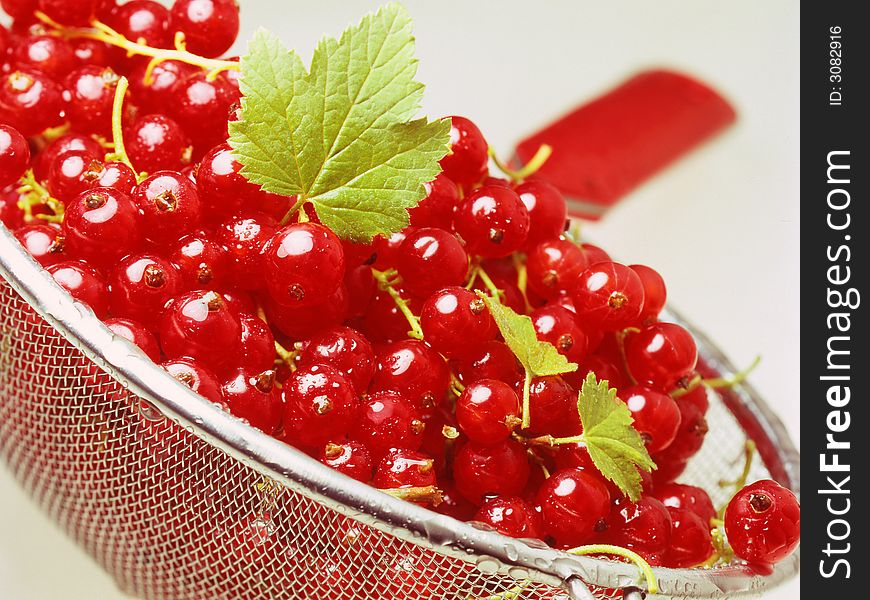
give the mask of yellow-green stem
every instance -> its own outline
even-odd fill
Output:
[[[542,144],[532,158],[525,166],[518,170],[514,170],[504,163],[499,160],[494,149],[490,146],[489,154],[496,167],[515,182],[521,182],[539,170],[552,154],[553,148],[546,144]]]
[[[423,332],[418,319],[413,313],[405,300],[394,287],[394,282],[390,277],[390,272],[382,272],[372,268],[372,273],[374,277],[379,283],[379,287],[390,295],[397,307],[406,319],[411,328],[407,335],[411,338],[421,340],[424,338]]]
[[[122,76],[117,82],[114,96],[112,116],[113,153],[107,154],[107,159],[121,162],[128,166],[131,170],[136,171],[132,164],[126,151],[123,133],[123,110],[124,102],[129,85],[127,78]]]
[[[633,562],[638,568],[645,579],[649,594],[658,594],[658,588],[657,580],[649,563],[636,553],[626,548],[604,544],[594,544],[574,548],[566,551],[567,553],[580,556],[594,554],[605,554],[617,556],[625,558]]]
[[[527,429],[530,427],[530,391],[532,376],[531,371],[526,367],[525,372],[523,386],[522,415],[522,422],[521,429]]]
[[[517,286],[522,296],[527,313],[531,313],[533,309],[528,299],[527,291],[528,283],[528,276],[526,264],[519,255],[515,253],[512,258],[515,269],[517,273]]]

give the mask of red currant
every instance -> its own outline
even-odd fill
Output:
[[[115,30],[129,40],[139,42],[154,48],[168,48],[172,46],[172,34],[169,30],[170,15],[168,9],[153,0],[132,0],[116,8],[112,13],[110,24]]]
[[[261,372],[244,368],[240,368],[230,374],[222,387],[223,400],[228,406],[233,415],[245,420],[252,426],[270,435],[275,434],[280,428],[284,414],[284,405],[280,391],[274,386],[275,376],[274,371],[269,370]]]
[[[581,272],[587,268],[586,258],[582,250],[572,241],[562,238],[558,238],[541,242],[530,250],[527,260],[528,287],[544,299],[551,300],[555,299],[569,290]]]
[[[462,382],[467,385],[482,379],[495,379],[516,387],[523,377],[523,370],[516,357],[507,345],[500,341],[490,341],[482,344],[478,349],[457,361],[456,372]]]
[[[745,487],[732,498],[725,511],[725,527],[728,540],[736,555],[750,563],[765,566],[781,561],[794,551],[800,540],[800,506],[795,494],[772,480],[762,480]]]
[[[399,393],[421,409],[430,409],[439,402],[447,391],[450,379],[448,366],[443,358],[425,342],[417,340],[404,340],[387,345],[378,356],[374,376],[370,387],[371,391],[391,390]]]
[[[609,513],[611,500],[608,490],[602,479],[587,471],[576,469],[565,469],[556,472],[542,484],[536,498],[541,511],[544,531],[562,547],[573,547],[586,543],[598,532],[602,531],[606,526],[605,519]]]
[[[690,403],[678,402],[677,405],[681,415],[679,428],[673,442],[661,453],[669,461],[684,461],[695,455],[701,448],[708,430],[708,425],[704,415],[696,405]]]
[[[94,18],[99,0],[38,0],[38,8],[54,21],[66,26],[83,27],[89,25],[90,21]]]
[[[460,396],[456,404],[456,417],[460,429],[472,442],[487,445],[498,443],[508,438],[521,421],[519,417],[520,405],[516,392],[507,384],[494,379],[483,379],[468,385]]]
[[[219,382],[213,372],[193,359],[187,358],[180,358],[162,363],[162,367],[173,377],[195,392],[214,403],[223,405],[223,396]]]
[[[714,550],[709,522],[704,520],[695,513],[687,509],[668,507],[672,522],[672,532],[670,542],[664,557],[664,564],[671,568],[691,568],[699,565],[708,559],[713,554]]]
[[[348,379],[336,369],[327,365],[315,365],[310,367],[299,368],[285,384],[283,388],[284,401],[286,405],[285,432],[290,440],[307,448],[319,448],[328,442],[341,441],[351,430],[358,420],[359,404],[356,393]]]
[[[421,314],[421,325],[427,342],[435,349],[445,356],[453,358],[466,356],[479,350],[483,343],[494,339],[498,334],[498,329],[483,299],[473,292],[462,287],[448,287],[435,293],[424,303]]]
[[[275,341],[272,332],[263,320],[250,314],[238,314],[241,327],[241,336],[238,356],[239,366],[250,371],[260,372],[273,368],[275,360]]]
[[[84,38],[68,40],[72,49],[75,64],[79,66],[94,65],[106,65],[113,61],[110,51],[110,47],[105,43],[95,40]]]
[[[430,228],[422,228],[409,233],[399,249],[396,266],[403,280],[405,289],[410,293],[424,298],[441,288],[453,285],[461,285],[465,280],[468,269],[468,258],[461,244],[454,235],[442,229]]]
[[[373,485],[381,489],[395,489],[411,487],[424,487],[436,485],[436,476],[433,460],[421,452],[398,448],[389,450],[375,469]]]
[[[229,49],[235,41],[240,29],[239,8],[235,0],[176,0],[171,11],[171,30],[184,33],[188,50],[199,55],[212,58],[221,55]]]
[[[108,312],[108,296],[105,282],[95,270],[87,264],[81,261],[67,261],[48,266],[47,270],[58,284],[63,288],[75,299],[88,305],[100,320],[105,318]]]
[[[459,201],[459,191],[455,183],[441,172],[432,182],[425,184],[426,196],[417,206],[409,210],[411,225],[415,227],[432,227],[451,231],[453,224],[453,212]]]
[[[388,238],[381,236],[376,237],[372,243],[372,249],[374,253],[375,260],[372,266],[379,270],[384,270],[395,267],[401,246],[408,234],[412,233],[416,229],[410,226],[400,232],[394,233]]]
[[[263,252],[264,278],[270,295],[278,302],[290,307],[302,307],[320,304],[327,300],[342,283],[345,265],[343,249],[339,238],[330,230],[322,225],[309,222],[291,224],[280,230],[266,246]]]
[[[70,44],[62,37],[46,35],[36,35],[20,38],[15,46],[11,57],[13,62],[24,68],[36,69],[54,80],[60,80],[72,69],[74,62],[74,56]]]
[[[0,189],[17,182],[25,172],[30,162],[30,151],[26,139],[13,127],[0,123]]]
[[[544,180],[528,180],[513,189],[519,196],[530,216],[530,227],[525,247],[530,248],[542,242],[559,237],[566,228],[567,218],[567,210],[564,198],[559,190]]]
[[[189,139],[177,122],[163,115],[152,114],[140,117],[124,132],[127,152],[132,163],[138,171],[152,173],[162,170],[180,170],[190,162],[191,150]]]
[[[36,223],[21,227],[15,231],[15,236],[21,244],[44,268],[68,259],[64,250],[65,243],[58,227],[43,223]]]
[[[170,254],[170,259],[179,268],[182,279],[182,287],[186,289],[213,288],[219,288],[229,281],[229,258],[226,248],[216,241],[210,233],[198,232],[180,238]]]
[[[669,396],[648,388],[638,386],[627,389],[623,392],[621,397],[625,402],[631,412],[634,419],[633,426],[640,434],[650,453],[658,453],[672,444],[679,430],[681,419],[681,412],[676,402]]]
[[[499,495],[519,495],[525,487],[530,473],[530,468],[526,451],[522,444],[514,440],[509,439],[495,445],[482,445],[471,442],[465,444],[457,451],[453,465],[453,477],[458,491],[467,499],[478,506],[482,505],[488,496]]]
[[[529,213],[517,194],[513,190],[495,186],[484,186],[471,193],[457,208],[454,218],[456,231],[465,242],[469,254],[490,258],[506,256],[519,249],[526,241],[530,225]]]
[[[168,305],[162,320],[159,337],[163,351],[169,358],[188,357],[195,359],[219,374],[228,366],[234,363],[241,336],[241,327],[237,316],[230,311],[220,294],[212,291],[191,291],[177,298]]]
[[[710,520],[717,516],[717,512],[709,495],[701,488],[689,485],[673,483],[669,483],[655,487],[653,496],[660,500],[665,506],[669,508],[690,510],[699,516],[705,524],[709,524]]]
[[[110,294],[110,305],[113,315],[133,319],[142,323],[150,328],[154,328],[162,317],[166,303],[180,292],[180,276],[176,267],[168,261],[157,256],[148,254],[135,254],[126,257],[113,267],[109,278]]]
[[[264,251],[278,230],[279,225],[274,219],[262,213],[243,213],[232,217],[221,224],[216,231],[216,240],[227,249],[230,269],[230,280],[232,284],[243,289],[258,289],[263,285],[264,269]]]
[[[586,257],[588,265],[593,265],[599,262],[612,262],[611,257],[601,248],[592,244],[586,243],[582,243],[581,247]]]
[[[364,397],[360,411],[356,419],[356,424],[352,433],[352,438],[366,445],[375,459],[379,460],[392,448],[402,448],[417,451],[422,445],[425,426],[421,415],[413,403],[397,392],[389,391],[380,391]]]
[[[269,323],[292,341],[300,341],[311,338],[320,332],[341,325],[346,319],[349,303],[345,286],[341,284],[334,293],[321,304],[300,307],[283,305],[266,295],[264,307]]]
[[[328,442],[324,447],[319,457],[320,462],[336,470],[341,473],[364,483],[369,483],[373,476],[373,467],[371,455],[366,446],[356,441],[349,440],[339,443]]]
[[[636,502],[632,502],[626,498],[615,498],[608,520],[608,529],[605,537],[608,542],[633,550],[642,556],[649,562],[660,564],[670,542],[672,529],[672,520],[667,508],[659,501],[649,496],[645,496]]]
[[[111,68],[94,65],[88,65],[75,70],[67,76],[65,82],[67,93],[66,115],[72,123],[78,130],[100,134],[106,136],[110,133],[115,92],[120,78]]]
[[[105,321],[105,325],[116,335],[125,339],[137,346],[155,363],[159,363],[160,359],[160,352],[156,337],[141,324],[133,320],[121,318],[113,318]]]
[[[691,334],[685,329],[677,324],[660,322],[652,324],[639,332],[628,336],[625,343],[625,355],[629,371],[638,382],[668,392],[676,386],[688,381],[688,377],[694,372],[698,357],[696,344]]]
[[[0,5],[6,13],[14,19],[22,19],[31,16],[37,7],[37,0],[0,0]]]
[[[577,392],[559,376],[534,377],[530,386],[530,426],[527,431],[532,435],[552,435],[556,437],[563,437],[577,435],[583,431],[577,408]]]
[[[209,81],[206,72],[195,72],[176,84],[169,92],[168,105],[171,115],[184,129],[202,153],[225,141],[227,117],[230,107],[235,100],[233,90],[224,77],[219,75],[214,81]]]
[[[18,130],[23,136],[28,137],[42,133],[45,129],[62,124],[63,95],[61,87],[42,72],[31,69],[18,69],[0,77],[0,121]]]
[[[59,155],[50,167],[49,174],[46,186],[51,195],[65,204],[70,202],[80,194],[92,187],[86,179],[85,174],[90,172],[92,164],[99,166],[98,158],[84,150],[72,150]]]
[[[67,247],[71,255],[82,258],[101,268],[109,266],[122,256],[136,249],[141,245],[142,235],[141,219],[135,205],[126,193],[111,188],[97,188],[84,192],[67,203],[62,228]]]
[[[135,64],[129,75],[130,94],[137,106],[146,113],[159,113],[165,109],[165,102],[166,96],[178,82],[194,72],[195,67],[178,61],[165,61],[156,65],[151,72],[150,78],[146,79],[148,62],[142,61]]]
[[[205,154],[197,171],[197,186],[208,213],[214,219],[224,218],[234,213],[244,206],[249,206],[251,202],[265,194],[260,187],[250,182],[240,173],[242,166],[235,158],[228,144],[220,144]]]
[[[539,340],[550,343],[564,356],[571,362],[579,364],[585,359],[588,347],[587,336],[577,323],[575,315],[568,310],[556,304],[550,304],[537,309],[530,315]]]
[[[539,539],[543,537],[543,526],[541,515],[527,502],[521,498],[513,496],[503,496],[487,500],[474,516],[474,520],[487,524],[500,533],[514,538],[532,538]]]
[[[488,145],[481,132],[475,124],[466,118],[454,115],[451,119],[450,144],[450,152],[440,162],[445,175],[458,184],[468,187],[482,180],[486,175],[488,168]]]
[[[365,393],[373,376],[376,364],[374,351],[370,342],[361,334],[355,330],[347,327],[337,327],[322,332],[310,339],[299,357],[299,366],[311,366],[317,364],[323,364],[331,366],[338,370],[352,383],[357,394]]]
[[[142,216],[146,239],[155,244],[164,246],[175,242],[186,233],[196,228],[201,218],[201,202],[196,188],[184,175],[176,171],[158,171],[140,183],[132,194]]]
[[[655,322],[666,304],[667,294],[665,282],[661,275],[653,269],[644,265],[630,265],[630,268],[640,277],[644,290],[644,304],[641,316],[642,322]]]
[[[36,156],[33,166],[35,177],[42,182],[49,178],[49,172],[52,165],[60,155],[71,150],[84,150],[88,156],[99,157],[103,156],[105,152],[101,145],[91,137],[83,134],[72,133],[63,135],[51,142]]]
[[[617,331],[636,323],[640,316],[644,301],[642,282],[636,273],[627,266],[613,262],[603,262],[594,264],[581,273],[574,285],[572,297],[580,321],[607,331]]]

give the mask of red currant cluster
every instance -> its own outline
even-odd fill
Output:
[[[233,0],[177,0],[171,10],[147,0],[117,5],[111,0],[1,0],[15,21],[11,32],[0,27],[0,218],[61,286],[190,388],[270,435],[283,439],[350,477],[461,519],[483,521],[505,535],[543,539],[563,549],[594,542],[630,548],[652,563],[684,568],[708,562],[718,552],[710,528],[718,513],[704,489],[673,483],[702,445],[707,429],[708,394],[696,374],[697,350],[692,336],[679,325],[657,321],[667,297],[663,278],[650,267],[615,263],[601,248],[576,242],[566,231],[566,203],[557,189],[527,171],[504,169],[510,179],[489,176],[489,148],[479,129],[466,118],[452,117],[451,150],[404,231],[363,245],[343,240],[319,222],[315,209],[297,199],[269,194],[245,179],[227,141],[228,122],[237,118],[240,92],[232,61],[209,61],[229,49],[238,32],[238,9]],[[579,388],[589,372],[616,388],[659,469],[644,476],[644,495],[633,503],[600,473],[583,444],[558,442],[583,433],[577,406]],[[797,545],[800,513],[793,495],[770,481],[740,491],[724,516],[729,539],[737,556],[762,565],[780,560]],[[529,378],[499,330],[482,295],[488,295],[531,319],[538,337],[580,367],[575,373]],[[174,61],[159,52],[175,45]],[[523,393],[528,393],[529,414],[523,415]]]

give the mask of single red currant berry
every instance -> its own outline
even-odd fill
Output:
[[[37,0],[0,0],[0,6],[8,15],[14,19],[23,19],[31,16],[37,7]]]
[[[0,189],[19,181],[30,163],[30,151],[26,139],[13,127],[0,123]]]
[[[429,297],[423,306],[421,314],[421,324],[426,340],[435,350],[448,357],[455,358],[469,355],[479,350],[482,344],[495,338],[498,334],[498,329],[484,300],[473,292],[462,287],[449,287],[440,290]]]
[[[74,63],[79,66],[94,65],[104,65],[109,64],[112,60],[110,48],[106,43],[95,40],[83,38],[69,40],[70,45],[73,53]]]
[[[710,520],[717,516],[717,512],[710,497],[704,489],[694,486],[675,483],[668,483],[655,488],[652,495],[669,508],[690,510],[699,516],[705,524],[709,524]]]
[[[626,498],[615,498],[608,520],[608,527],[605,537],[608,542],[633,550],[642,556],[649,562],[660,564],[671,540],[672,522],[670,514],[665,506],[655,498],[645,496],[636,502],[632,502]]]
[[[329,229],[315,222],[291,224],[280,230],[267,245],[263,252],[264,278],[270,295],[278,302],[287,306],[303,307],[323,303],[339,286],[343,281],[345,263],[343,249],[339,238]]]
[[[587,265],[593,265],[599,262],[612,262],[612,258],[601,248],[592,244],[586,243],[582,243],[581,247],[587,259]]]
[[[473,520],[487,524],[500,533],[515,538],[524,538],[541,539],[543,535],[543,524],[540,513],[530,504],[521,498],[514,496],[501,496],[486,501],[474,516]]]
[[[265,249],[278,231],[279,225],[272,217],[262,213],[242,213],[234,216],[223,222],[215,231],[216,240],[227,249],[230,283],[242,289],[251,290],[263,287]]]
[[[457,208],[454,218],[454,224],[456,231],[466,243],[466,248],[471,255],[493,258],[509,255],[520,248],[526,241],[530,225],[529,213],[517,194],[513,190],[495,186],[484,186],[471,193]]]
[[[62,124],[63,95],[61,87],[46,75],[39,71],[31,69],[19,69],[6,74],[0,78],[0,121],[16,129],[26,138],[42,133],[45,129]]]
[[[35,35],[20,38],[15,46],[11,57],[12,61],[23,68],[30,68],[38,70],[54,80],[60,80],[73,68],[74,58],[70,44],[62,37],[46,35]]]
[[[93,163],[99,167],[99,161],[96,155],[92,155],[84,150],[72,150],[59,155],[50,167],[46,187],[51,195],[65,204],[69,202],[85,191],[94,188],[85,179],[85,173],[89,172]]]
[[[422,228],[409,233],[400,247],[396,266],[403,280],[405,289],[410,293],[424,298],[441,288],[453,285],[461,285],[465,280],[468,269],[468,258],[461,244],[454,235],[442,229],[430,228]]]
[[[44,268],[68,259],[64,251],[65,243],[59,228],[45,223],[36,223],[21,227],[15,231],[15,236],[21,244]]]
[[[340,443],[328,442],[324,446],[319,457],[320,462],[332,468],[341,473],[364,483],[371,482],[373,475],[373,467],[371,454],[365,445],[359,442],[351,440],[347,440]]]
[[[195,392],[212,402],[218,404],[223,404],[223,396],[219,382],[213,372],[194,359],[186,358],[180,358],[162,363],[161,366],[173,377]]]
[[[111,68],[92,65],[88,65],[75,70],[66,77],[65,84],[67,92],[67,100],[66,115],[77,130],[107,135],[111,130],[111,122],[115,92],[120,78]]]
[[[664,565],[671,568],[690,568],[698,566],[712,556],[714,550],[709,522],[704,520],[691,510],[678,508],[668,507],[672,522],[672,532],[670,542],[664,556]]]
[[[146,77],[148,62],[142,60],[134,65],[129,76],[130,94],[136,106],[146,113],[154,113],[158,114],[165,109],[166,96],[178,82],[194,72],[195,67],[178,61],[165,61],[156,65],[150,73],[150,77]]]
[[[668,392],[676,386],[685,384],[695,368],[698,356],[695,342],[691,334],[685,329],[677,324],[660,322],[651,325],[636,333],[629,335],[625,343],[625,352],[628,369],[638,382]]]
[[[567,216],[566,201],[559,190],[549,183],[542,180],[528,180],[513,189],[519,196],[530,216],[530,227],[525,247],[530,248],[544,241],[557,238],[566,230]]]
[[[160,363],[160,352],[156,337],[141,324],[133,320],[121,318],[113,318],[105,321],[105,325],[116,335],[129,341],[140,348],[153,362]]]
[[[638,386],[627,389],[623,392],[621,397],[625,402],[631,412],[634,419],[633,426],[640,434],[650,453],[658,453],[672,444],[679,430],[681,419],[681,412],[676,402],[669,396],[648,388]]]
[[[206,73],[197,71],[182,80],[170,90],[167,105],[171,115],[184,129],[202,153],[215,145],[225,141],[226,126],[229,109],[235,99],[232,89],[224,77],[219,75],[215,80],[209,81]]]
[[[689,390],[679,398],[679,403],[689,403],[695,405],[704,416],[709,411],[710,402],[707,389],[704,385],[697,385]],[[690,380],[694,377],[693,375]]]
[[[660,454],[670,461],[685,461],[697,454],[702,446],[708,430],[708,425],[704,415],[696,405],[690,403],[676,402],[680,412],[680,426],[673,442]]]
[[[765,566],[779,562],[792,553],[799,543],[800,535],[800,506],[795,494],[772,480],[762,480],[745,487],[732,498],[725,511],[725,528],[728,539],[736,555],[750,563]]]
[[[241,335],[241,327],[237,316],[232,313],[218,293],[211,291],[193,291],[176,298],[167,308],[161,324],[159,337],[164,354],[171,358],[184,357],[191,357],[220,374],[228,366],[234,363]]]
[[[142,235],[141,220],[135,205],[127,194],[111,188],[97,188],[84,192],[67,203],[62,228],[68,251],[73,256],[80,257],[100,268],[109,266],[122,256],[136,249],[141,245]]]
[[[17,185],[12,185],[0,191],[0,223],[4,224],[7,228],[13,231],[23,226],[24,222],[24,213],[19,204],[22,194],[19,193]]]
[[[623,329],[638,322],[644,302],[642,282],[636,273],[627,266],[613,262],[595,263],[581,273],[574,284],[572,298],[580,321],[607,331],[615,331]]]
[[[158,245],[174,243],[186,233],[196,228],[201,219],[201,202],[196,188],[184,175],[176,171],[158,171],[140,183],[134,191],[133,198],[141,213],[147,240]]]
[[[666,286],[663,278],[658,272],[651,268],[644,265],[630,265],[630,268],[635,271],[640,278],[642,282],[644,290],[644,304],[640,319],[644,322],[655,322],[666,304],[667,294]]]
[[[171,261],[178,267],[182,278],[182,287],[186,289],[221,288],[229,279],[229,258],[226,248],[214,239],[212,235],[204,232],[198,232],[180,238],[170,256]]]
[[[197,172],[197,186],[206,208],[206,212],[214,219],[224,218],[234,213],[244,206],[249,206],[254,199],[266,194],[260,187],[250,182],[240,173],[242,166],[235,158],[230,147],[224,143],[213,148],[203,157]]]
[[[105,282],[97,272],[85,262],[79,261],[69,261],[50,265],[47,269],[57,283],[63,288],[75,299],[89,306],[98,318],[104,319],[108,312],[108,296]]]
[[[421,487],[434,486],[436,482],[436,475],[433,459],[418,451],[398,448],[389,450],[375,469],[373,486],[380,489],[395,489],[411,487]]]
[[[299,307],[282,305],[266,294],[264,307],[268,322],[290,341],[301,341],[306,340],[328,329],[336,327],[346,321],[348,306],[347,292],[344,285],[340,285],[333,294],[320,304]]]
[[[283,394],[286,407],[285,422],[285,432],[290,442],[311,449],[318,448],[331,441],[342,441],[358,421],[359,401],[351,383],[336,369],[327,365],[315,365],[310,367],[299,368],[283,386]]]
[[[457,375],[465,385],[484,379],[495,379],[516,387],[523,377],[523,370],[516,357],[507,345],[500,341],[490,341],[484,343],[473,352],[457,361],[455,367]]]
[[[94,17],[97,10],[98,0],[39,0],[38,5],[40,10],[53,20],[60,24],[68,26],[81,27],[87,26]]]
[[[171,10],[171,19],[170,30],[184,33],[188,50],[195,54],[211,58],[220,56],[230,48],[237,38],[240,26],[239,7],[235,0],[176,0]]]
[[[536,500],[540,508],[545,533],[554,538],[558,545],[564,547],[573,547],[586,543],[606,527],[606,518],[610,510],[611,498],[607,488],[602,479],[587,471],[576,469],[565,469],[555,473],[543,483],[538,492]]]
[[[72,150],[84,150],[87,155],[95,157],[100,157],[104,155],[105,151],[99,143],[91,137],[83,134],[72,133],[63,135],[48,144],[36,157],[33,164],[34,174],[39,181],[48,181],[50,168],[60,155]]]
[[[152,173],[162,170],[180,170],[190,162],[191,154],[190,140],[176,121],[162,115],[152,114],[140,117],[124,132],[127,152],[132,163],[138,171]]]
[[[471,442],[465,444],[457,451],[453,465],[453,476],[457,489],[466,499],[480,507],[488,496],[511,495],[519,495],[525,487],[531,472],[526,451],[522,444],[514,440],[508,439],[493,445],[482,445]]]
[[[176,267],[168,261],[155,255],[145,254],[135,254],[126,257],[113,267],[109,278],[110,294],[110,307],[113,315],[133,319],[142,323],[150,328],[154,328],[159,322],[163,314],[166,303],[180,292],[180,275]]]
[[[581,272],[587,268],[586,258],[582,250],[572,241],[562,238],[543,241],[530,250],[527,260],[528,287],[544,299],[551,300],[555,299],[569,290]]]
[[[238,314],[241,327],[241,335],[238,356],[239,366],[250,371],[259,372],[271,369],[274,365],[276,357],[274,336],[266,323],[261,319],[250,314]]]
[[[357,267],[347,267],[345,272],[344,285],[346,289],[349,300],[349,304],[347,316],[348,319],[360,319],[365,315],[374,298],[377,288],[377,283],[372,274],[370,267],[366,265],[362,265]]]
[[[386,270],[396,266],[400,248],[408,234],[412,233],[416,228],[409,226],[402,231],[393,234],[388,238],[381,236],[377,236],[373,241],[371,246],[375,257],[375,261],[372,265],[375,269],[382,270]]]
[[[417,340],[404,340],[387,345],[378,356],[374,376],[370,387],[371,391],[391,390],[399,393],[421,409],[431,409],[442,399],[448,388],[450,379],[448,366],[443,358],[425,342]]]
[[[411,225],[415,227],[432,227],[451,231],[453,227],[453,212],[460,199],[458,186],[443,173],[440,173],[433,181],[425,184],[426,196],[417,206],[409,210],[410,220]]]
[[[258,371],[242,368],[231,373],[222,387],[223,400],[228,406],[232,414],[246,421],[252,426],[270,435],[275,434],[280,428],[284,414],[284,405],[280,391],[274,386],[275,378],[274,370]]]
[[[551,344],[564,356],[571,362],[579,364],[586,358],[588,347],[587,336],[578,324],[574,314],[557,304],[550,304],[535,310],[530,316],[532,320],[538,339]]]
[[[122,5],[112,12],[110,24],[115,30],[129,40],[142,43],[153,48],[168,48],[172,46],[173,37],[169,29],[170,15],[168,9],[153,0],[133,0]]]
[[[460,429],[471,441],[485,445],[498,443],[508,438],[521,422],[520,415],[520,403],[516,393],[508,384],[492,379],[483,379],[475,382],[467,386],[460,396],[456,404],[456,417]]]
[[[336,327],[322,332],[309,340],[299,357],[298,366],[312,366],[316,364],[325,364],[333,367],[343,374],[353,385],[358,395],[365,393],[374,374],[376,365],[374,351],[371,344],[365,336],[355,330],[348,327]]]
[[[552,435],[556,437],[564,437],[576,435],[582,433],[582,427],[577,409],[577,392],[559,376],[534,377],[530,386],[530,426],[526,431],[533,436],[546,435]]]
[[[471,521],[479,508],[464,498],[457,490],[454,482],[450,480],[446,480],[439,483],[439,488],[441,491],[442,503],[432,508],[437,512],[449,516],[461,521]]]
[[[488,145],[481,132],[475,124],[466,118],[458,116],[451,117],[450,148],[448,155],[443,158],[440,163],[445,175],[458,184],[468,187],[482,180],[486,175],[488,168]]]
[[[422,446],[425,424],[420,413],[408,399],[396,392],[390,391],[382,391],[371,394],[364,398],[351,437],[367,446],[375,460],[379,460],[392,448],[402,448],[416,451]]]

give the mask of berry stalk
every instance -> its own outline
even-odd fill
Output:
[[[395,271],[379,271],[372,268],[372,273],[374,277],[378,282],[380,288],[388,293],[393,300],[397,307],[406,319],[411,328],[407,335],[411,338],[421,340],[424,338],[423,332],[418,319],[413,313],[405,300],[394,288],[394,279]]]
[[[550,157],[553,151],[552,147],[546,144],[542,144],[529,162],[525,166],[518,170],[513,170],[506,164],[499,160],[495,151],[491,146],[489,149],[489,155],[498,169],[500,170],[514,182],[519,183],[538,171]]]
[[[112,117],[113,152],[106,156],[107,160],[118,161],[123,163],[129,167],[134,173],[137,172],[131,162],[126,150],[123,133],[123,109],[126,93],[129,87],[129,82],[127,78],[122,76],[117,83],[113,102]]]
[[[656,577],[649,563],[638,554],[629,549],[618,546],[603,544],[594,544],[592,545],[586,545],[566,550],[567,553],[579,556],[598,554],[605,554],[612,555],[628,559],[637,566],[646,581],[648,592],[653,595],[658,593],[658,585]]]

